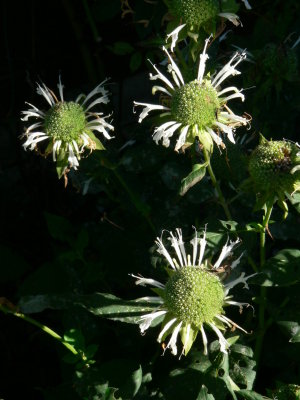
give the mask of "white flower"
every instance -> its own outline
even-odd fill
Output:
[[[24,149],[35,150],[39,142],[47,140],[49,142],[45,151],[46,155],[52,152],[53,161],[59,161],[62,166],[63,173],[66,171],[68,166],[76,169],[79,165],[79,159],[85,148],[87,148],[91,151],[95,149],[104,149],[103,145],[95,136],[93,132],[101,132],[106,139],[111,139],[109,132],[115,129],[107,120],[110,116],[103,116],[103,113],[91,109],[101,103],[106,104],[109,102],[108,93],[104,86],[106,80],[97,86],[86,96],[82,94],[78,96],[75,101],[65,101],[63,94],[63,86],[59,77],[58,89],[60,100],[45,84],[37,85],[37,93],[43,96],[50,107],[47,111],[43,111],[27,102],[30,107],[27,111],[22,111],[23,116],[21,121],[28,121],[30,117],[37,121],[28,127],[22,137],[26,137],[26,141],[23,145]]]
[[[229,293],[232,288],[241,282],[248,289],[247,281],[252,275],[246,277],[244,272],[238,278],[227,283],[221,281],[227,277],[222,266],[227,258],[232,255],[232,250],[239,244],[239,239],[233,242],[227,242],[223,247],[218,259],[211,265],[208,260],[203,259],[206,245],[206,231],[200,240],[197,236],[197,231],[191,241],[192,253],[187,255],[180,228],[175,233],[171,232],[168,238],[176,254],[176,258],[172,258],[161,238],[157,238],[156,243],[158,247],[157,251],[165,257],[171,269],[169,273],[170,277],[165,285],[155,280],[132,275],[136,280],[136,285],[150,285],[159,296],[150,298],[158,303],[158,307],[151,313],[142,316],[140,322],[140,329],[143,334],[155,319],[164,317],[161,331],[158,337],[158,343],[163,341],[170,336],[164,349],[170,348],[173,354],[177,355],[177,339],[180,334],[183,347],[181,353],[186,355],[190,349],[199,331],[201,333],[205,354],[207,354],[207,339],[205,328],[212,329],[217,335],[220,345],[220,350],[226,354],[229,345],[221,331],[230,328],[237,328],[245,332],[247,332],[225,315],[224,307],[232,305],[241,307],[248,304],[234,301]],[[230,265],[231,269],[235,268],[240,260],[241,256]]]
[[[234,114],[227,104],[231,99],[239,98],[244,102],[244,94],[238,88],[231,86],[221,89],[221,85],[228,77],[240,74],[236,67],[246,56],[245,52],[236,52],[228,63],[216,74],[211,78],[209,74],[205,75],[205,68],[208,55],[206,51],[210,38],[205,41],[205,45],[199,61],[197,78],[186,83],[180,70],[166,48],[162,47],[169,61],[168,69],[171,79],[162,74],[154,64],[153,66],[157,74],[150,74],[150,80],[160,80],[163,85],[154,85],[151,93],[161,92],[165,100],[163,105],[134,102],[134,106],[143,106],[144,108],[139,117],[139,123],[153,110],[159,110],[165,122],[154,129],[153,139],[158,144],[160,140],[164,146],[168,147],[172,136],[177,131],[179,135],[175,147],[175,151],[192,145],[197,136],[201,143],[206,147],[207,138],[211,138],[208,148],[212,146],[213,141],[219,146],[224,146],[220,133],[227,135],[228,139],[234,143],[234,134],[236,127],[248,124],[247,118]],[[172,39],[171,48],[175,45],[173,41],[178,35],[179,26],[174,32],[169,35]]]

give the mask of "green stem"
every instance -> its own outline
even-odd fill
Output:
[[[212,183],[218,194],[220,204],[221,204],[228,220],[232,220],[232,217],[229,209],[219,184],[216,178],[210,163],[210,157],[208,151],[204,148],[203,147],[203,152],[205,160],[207,163],[207,169],[209,173]]]
[[[75,355],[77,356],[77,355],[83,358],[81,354],[69,343],[64,341],[63,338],[50,328],[40,323],[34,319],[25,315],[25,314],[16,311],[5,306],[0,304],[0,311],[1,311],[6,314],[10,314],[27,322],[37,327],[58,341],[63,345],[70,351]]]
[[[260,360],[261,352],[265,333],[267,327],[265,323],[265,318],[266,298],[267,288],[261,285],[260,291],[260,295],[258,317],[258,335],[256,340],[255,351],[254,353],[257,364],[257,366]],[[268,224],[270,219],[273,207],[274,202],[266,202],[266,211],[263,220],[262,224],[263,228],[260,233],[260,270],[262,270],[266,260],[266,232],[268,228]]]

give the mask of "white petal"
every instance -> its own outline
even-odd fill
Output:
[[[177,65],[174,61],[165,47],[163,47],[163,52],[164,50],[167,55],[171,63],[172,67],[173,71],[174,70],[182,85],[184,85],[184,80],[180,71]]]
[[[246,0],[242,0],[242,1],[244,4],[247,10],[248,8],[248,10],[252,9],[252,8],[248,1]]]
[[[153,135],[153,139],[158,145],[159,140],[162,139],[163,139],[163,145],[166,147],[168,147],[170,142],[169,139],[173,134],[181,125],[182,124],[178,123],[173,124],[174,121],[170,121],[170,124],[168,128],[166,125],[167,123],[164,124],[160,127],[156,128]],[[164,125],[164,129],[160,129],[163,127]]]
[[[209,324],[213,330],[214,330],[217,335],[219,339],[221,353],[222,352],[226,354],[227,354],[227,348],[229,347],[229,343],[226,340],[221,332],[213,323],[209,323]]]
[[[195,229],[195,233],[194,238],[189,242],[192,244],[193,248],[193,258],[192,265],[196,265],[197,254],[198,248],[198,240],[196,228],[193,229]]]
[[[166,83],[166,85],[170,88],[174,90],[174,86],[173,85],[158,69],[155,65],[151,63],[153,67],[156,71],[159,74],[155,75],[154,76],[151,72],[150,74],[150,80],[154,80],[159,79]]]
[[[233,326],[237,328],[246,333],[248,333],[248,332],[233,321],[228,318],[224,315],[217,315],[216,318],[217,318],[231,328]]]
[[[161,105],[157,105],[145,103],[141,103],[133,101],[135,106],[140,105],[145,107],[139,117],[139,121],[137,122],[141,123],[141,122],[144,118],[148,116],[149,112],[153,110],[170,110],[170,109],[166,107]]]
[[[229,20],[231,22],[236,26],[237,26],[242,23],[241,22],[239,18],[236,14],[230,13],[219,13],[218,15],[221,17],[225,18]]]
[[[205,225],[205,229],[203,233],[203,237],[200,240],[200,250],[198,263],[199,267],[202,263],[202,261],[206,245],[207,241],[206,243],[206,227]]]
[[[141,286],[148,285],[149,285],[163,289],[166,287],[161,283],[153,279],[149,278],[145,278],[131,274],[131,276],[137,279],[138,280],[134,283],[137,285],[143,285]]]
[[[202,337],[202,339],[204,347],[204,355],[207,355],[208,353],[207,345],[208,343],[207,337],[204,329],[203,325],[201,325],[200,329]]]
[[[220,136],[218,136],[211,128],[205,127],[206,131],[210,134],[215,143],[219,146],[223,143],[223,142]]]
[[[63,94],[63,89],[64,87],[61,82],[61,77],[59,74],[59,82],[57,86],[59,90],[60,98],[62,102],[64,101]]]
[[[226,133],[229,140],[233,143],[235,143],[234,136],[233,137],[233,132],[232,128],[224,124],[217,121],[215,121],[214,124],[218,126],[222,131]]]
[[[107,82],[108,79],[106,79],[102,82],[91,91],[85,98],[82,104],[83,105],[88,101],[95,95],[100,93],[102,95],[103,103],[107,104],[109,101],[109,99],[107,95],[108,91],[103,87],[104,83]],[[78,101],[78,99],[83,95],[80,95],[76,100],[77,103]]]
[[[239,93],[235,93],[230,95],[224,98],[226,99],[223,99],[227,102],[228,101],[235,98],[240,97],[244,103],[245,97],[240,91]]]
[[[211,35],[209,38],[205,40],[205,45],[202,54],[200,55],[200,59],[197,78],[201,84],[204,76],[206,62],[209,57],[206,53],[207,46],[211,37]]]
[[[166,258],[170,265],[175,271],[176,269],[176,267],[170,255],[163,244],[162,240],[161,239],[157,237],[157,240],[154,242],[156,243],[158,247],[157,252],[161,254]]]
[[[183,28],[186,24],[182,24],[175,29],[169,34],[166,35],[166,42],[170,36],[172,41],[171,44],[171,48],[170,46],[172,53],[176,45],[176,43],[178,39],[178,34]]]
[[[175,328],[173,332],[170,340],[168,344],[167,345],[166,349],[169,348],[171,348],[171,351],[173,355],[177,355],[177,347],[176,345],[178,334],[181,328],[182,324],[182,322],[180,322]]]
[[[165,88],[161,86],[156,85],[152,87],[152,93],[153,95],[158,91],[165,93],[171,97],[172,96],[170,92]]]
[[[186,125],[186,126],[182,128],[178,139],[176,143],[175,150],[176,151],[177,151],[185,144],[186,140],[187,132],[188,134],[189,125]]]
[[[215,269],[219,268],[219,267],[225,258],[226,259],[229,255],[233,254],[231,252],[234,247],[241,241],[238,239],[234,242],[230,241],[229,245],[227,245],[228,241],[228,238],[227,241],[225,245],[223,246],[219,257],[217,261],[214,265],[213,268]]]
[[[168,322],[164,327],[160,333],[157,339],[158,342],[160,343],[163,336],[167,331],[174,323],[177,319],[178,318],[174,318],[169,321]]]
[[[164,310],[160,310],[162,311],[158,311],[142,316],[140,320],[141,322],[139,326],[142,334],[149,328],[153,320],[161,316],[162,315],[166,314],[166,311]]]
[[[244,284],[244,288],[249,289],[249,287],[247,283],[247,280],[252,277],[258,274],[256,273],[255,273],[246,277],[244,271],[240,276],[240,277],[234,280],[224,284],[226,290],[226,294],[235,286],[240,283],[242,283]]]
[[[240,260],[244,254],[244,252],[242,252],[242,254],[238,257],[239,258],[235,260],[230,266],[231,270],[232,270],[239,264]]]
[[[50,91],[46,86],[47,85],[43,84],[43,87],[38,84],[36,85],[38,85],[37,89],[37,93],[43,96],[49,104],[51,107],[55,104],[55,100],[54,100],[53,96]]]

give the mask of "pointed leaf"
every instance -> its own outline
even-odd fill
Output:
[[[189,189],[202,180],[205,175],[206,171],[206,164],[195,164],[191,173],[185,178],[181,181],[181,185],[179,193],[182,196],[186,194]]]

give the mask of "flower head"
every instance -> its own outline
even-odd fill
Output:
[[[102,133],[106,139],[111,139],[109,131],[114,129],[113,125],[106,121],[109,116],[103,116],[103,113],[91,109],[99,103],[109,103],[108,92],[104,87],[105,81],[95,87],[87,96],[80,94],[75,101],[65,101],[63,94],[63,86],[59,78],[58,86],[60,99],[44,84],[37,86],[37,93],[43,96],[50,107],[47,111],[43,111],[31,104],[27,103],[30,107],[27,111],[22,111],[23,116],[22,120],[27,122],[29,118],[34,118],[35,122],[27,128],[23,136],[27,138],[23,146],[26,151],[27,148],[33,150],[38,148],[38,143],[47,140],[47,146],[45,150],[45,155],[52,153],[53,161],[57,162],[59,177],[66,173],[69,167],[77,169],[81,155],[86,148],[91,151],[95,149],[102,150],[105,148],[100,141],[94,134],[95,131]]]
[[[283,140],[281,141],[268,141],[262,135],[260,143],[251,155],[249,163],[249,171],[255,186],[256,191],[269,195],[271,197],[277,196],[280,200],[284,199],[286,193],[290,195],[300,190],[300,147],[298,144]]]
[[[159,110],[166,122],[154,129],[153,139],[157,144],[161,139],[164,146],[169,147],[170,139],[177,130],[179,134],[175,147],[175,151],[193,144],[196,137],[210,151],[213,145],[213,141],[219,146],[224,144],[219,134],[221,132],[226,135],[230,141],[234,143],[234,135],[235,127],[249,123],[246,118],[234,114],[226,103],[235,98],[239,98],[244,101],[242,91],[233,86],[222,89],[219,87],[228,76],[241,74],[235,67],[246,57],[245,52],[240,53],[236,52],[229,62],[213,77],[205,73],[205,67],[208,56],[206,51],[209,39],[207,39],[202,53],[200,57],[197,78],[186,83],[180,70],[166,48],[162,47],[169,60],[168,72],[172,76],[172,81],[162,74],[154,64],[156,75],[149,74],[151,80],[160,80],[165,86],[155,85],[152,90],[153,94],[160,90],[166,99],[165,105],[134,102],[135,106],[145,106],[139,118],[139,123],[153,110]]]
[[[225,315],[224,307],[228,305],[236,305],[241,306],[246,303],[240,303],[232,300],[228,293],[237,283],[243,283],[248,289],[247,280],[250,276],[246,277],[244,273],[237,279],[224,284],[222,280],[226,274],[221,275],[223,261],[231,255],[234,247],[238,244],[239,240],[227,243],[222,249],[221,253],[213,265],[203,258],[206,245],[206,234],[199,240],[196,232],[191,242],[192,246],[192,255],[187,254],[180,229],[177,229],[175,234],[170,232],[169,240],[176,253],[177,258],[172,258],[163,243],[162,238],[157,238],[158,252],[164,256],[169,265],[169,279],[165,285],[155,280],[135,276],[137,285],[150,285],[160,297],[153,298],[159,305],[156,310],[141,317],[140,329],[143,334],[155,319],[164,316],[161,332],[158,337],[158,342],[162,341],[171,334],[165,349],[170,348],[173,354],[177,355],[177,339],[180,334],[183,346],[181,354],[187,354],[200,331],[204,347],[204,353],[207,354],[207,338],[205,330],[207,328],[215,332],[219,340],[221,352],[226,353],[229,345],[221,331],[228,327],[235,327],[244,330]],[[235,268],[241,257],[231,263],[231,269]]]
[[[204,26],[211,21],[214,21],[218,16],[223,17],[231,21],[235,25],[239,25],[240,21],[238,16],[228,10],[225,12],[221,12],[220,1],[218,0],[169,0],[169,4],[171,13],[185,23],[190,31],[194,31],[198,30],[202,26]]]

